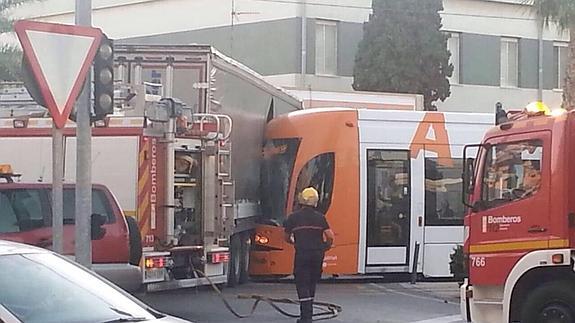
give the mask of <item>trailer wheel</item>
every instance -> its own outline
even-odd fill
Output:
[[[126,216],[126,220],[128,227],[129,238],[130,264],[137,266],[139,266],[140,261],[142,256],[142,245],[141,236],[138,225],[135,219],[130,216]]]
[[[522,307],[521,314],[521,323],[568,323],[575,322],[575,285],[567,281],[556,281],[547,283],[536,289],[528,295],[526,300]]]
[[[230,247],[230,260],[228,266],[228,274],[227,287],[234,287],[238,285],[241,274],[241,234],[235,234],[231,236]]]
[[[240,271],[239,284],[246,284],[249,280],[249,266],[250,258],[251,242],[251,238],[252,232],[248,231],[241,234],[241,250],[240,267]]]

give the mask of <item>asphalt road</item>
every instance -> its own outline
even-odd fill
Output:
[[[420,283],[413,285],[406,283],[389,283],[377,282],[355,283],[331,283],[319,284],[316,300],[339,304],[343,307],[343,312],[336,318],[324,322],[355,323],[454,323],[464,322],[460,319],[456,283]],[[255,322],[259,323],[270,322],[295,322],[295,319],[284,317],[266,304],[260,304],[252,317],[239,320],[229,313],[215,293],[207,288],[203,287],[198,289],[191,289],[140,295],[136,296],[160,311],[199,323],[208,322]],[[236,288],[227,288],[223,290],[225,297],[239,313],[248,313],[254,301],[236,299],[239,294],[256,294],[279,298],[283,297],[296,298],[295,287],[288,283],[252,283]],[[286,305],[282,307],[293,313],[298,313],[298,307]]]

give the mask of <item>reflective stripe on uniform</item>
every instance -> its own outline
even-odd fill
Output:
[[[293,232],[300,230],[309,229],[316,230],[320,230],[322,231],[326,230],[322,227],[318,226],[300,226],[293,228],[292,231]]]

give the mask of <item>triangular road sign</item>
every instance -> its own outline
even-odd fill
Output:
[[[103,34],[100,29],[82,26],[66,25],[22,20],[15,23],[15,29],[22,46],[27,63],[31,69],[44,101],[52,116],[55,125],[59,128],[64,127],[76,100],[83,87],[86,76],[94,59]]]

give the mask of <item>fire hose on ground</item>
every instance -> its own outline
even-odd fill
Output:
[[[248,314],[240,314],[235,310],[224,296],[221,290],[201,271],[194,269],[194,272],[200,276],[206,279],[218,296],[222,301],[227,309],[235,316],[240,319],[249,318],[254,314],[259,304],[264,303],[268,304],[276,311],[285,316],[292,318],[300,318],[299,314],[293,314],[281,308],[278,304],[300,305],[299,301],[287,298],[274,298],[261,295],[237,295],[237,299],[249,300],[253,300],[254,302]],[[320,302],[314,301],[313,304],[314,310],[313,321],[316,321],[332,319],[338,316],[343,310],[342,306],[336,304],[325,302]]]

